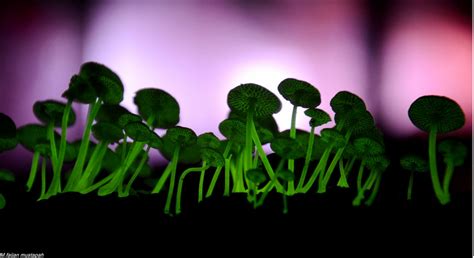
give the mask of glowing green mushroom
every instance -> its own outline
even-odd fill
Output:
[[[253,200],[254,208],[257,208],[258,203],[257,200],[257,190],[259,185],[263,183],[267,180],[266,176],[263,170],[259,168],[255,168],[247,171],[246,172],[246,178],[251,182],[251,186],[252,190],[250,191],[249,192],[251,200]]]
[[[330,104],[331,107],[336,114],[340,113],[341,114],[349,112],[353,110],[366,110],[366,106],[363,100],[358,96],[350,92],[346,91],[340,91],[331,99]]]
[[[408,111],[408,115],[412,123],[418,128],[429,133],[429,155],[430,173],[435,194],[442,205],[446,204],[450,201],[449,196],[444,193],[440,183],[436,161],[436,136],[440,133],[447,133],[461,128],[465,122],[464,114],[460,106],[454,101],[446,97],[429,95],[420,97],[412,103]]]
[[[243,84],[232,89],[228,94],[227,99],[227,103],[231,110],[246,114],[247,115],[246,124],[244,152],[244,172],[252,168],[252,139],[255,144],[259,156],[267,172],[272,179],[274,175],[273,170],[268,160],[264,151],[254,123],[254,118],[270,116],[273,114],[278,113],[281,109],[281,101],[272,92],[259,85],[251,83]]]
[[[409,180],[407,194],[407,200],[411,200],[412,198],[412,193],[414,178],[414,173],[426,172],[429,169],[427,161],[420,157],[416,155],[406,155],[400,159],[400,164],[403,169],[410,171],[410,175]]]
[[[366,180],[361,189],[358,193],[356,197],[353,201],[353,206],[359,206],[364,198],[365,191],[371,189],[371,193],[369,197],[365,203],[365,205],[370,206],[373,204],[378,193],[380,186],[383,172],[385,171],[390,164],[390,160],[384,155],[379,155],[377,156],[372,156],[367,159],[367,165],[371,172],[369,176]]]
[[[467,154],[467,148],[462,142],[455,140],[448,139],[440,142],[438,150],[443,156],[443,160],[446,165],[446,170],[443,181],[443,188],[444,192],[448,199],[450,198],[449,188],[455,167],[463,165]]]
[[[152,126],[154,128],[162,128],[164,129],[171,128],[177,125],[180,119],[179,115],[180,111],[179,105],[175,98],[165,91],[160,89],[152,88],[145,88],[147,89],[142,89],[136,92],[136,96],[134,98],[134,102],[137,106],[139,115],[144,118],[148,125]]]

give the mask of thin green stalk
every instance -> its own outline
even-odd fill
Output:
[[[342,188],[349,188],[349,185],[347,180],[346,173],[343,162],[342,158],[341,160],[340,158],[339,163],[340,177],[338,182],[337,185],[338,186]]]
[[[252,184],[253,191],[253,195],[252,197],[254,210],[255,209],[257,208],[257,188],[258,188],[256,183],[252,183],[251,186]]]
[[[244,149],[243,170],[244,173],[250,169],[252,168],[252,161],[251,163],[252,157],[252,141],[251,128],[253,120],[253,115],[252,111],[247,113],[246,130],[245,145]]]
[[[230,162],[232,157],[232,153],[229,158],[225,159],[225,183],[224,192],[224,196],[230,196]],[[212,194],[212,191],[211,192]]]
[[[81,143],[81,144],[76,162],[71,173],[71,175],[66,185],[65,191],[69,191],[73,190],[76,186],[77,182],[81,177],[83,168],[87,154],[90,140],[90,134],[93,122],[100,108],[100,104],[101,100],[97,98],[97,101],[89,105],[89,108],[87,120]]]
[[[172,197],[173,195],[175,182],[176,176],[177,160],[175,163],[174,161],[173,167],[171,171],[170,185],[169,186],[167,198],[164,210],[165,215],[166,214],[170,214],[170,210]],[[179,153],[180,149],[179,147],[176,147],[174,151],[173,157],[179,157]]]
[[[205,175],[205,173],[207,169],[207,162],[205,161],[203,161],[202,168],[200,176],[198,191],[198,202],[200,203],[203,199],[203,190]]]
[[[76,189],[80,191],[85,187],[91,175],[92,171],[96,166],[99,161],[100,163],[102,157],[100,157],[100,155],[103,151],[103,149],[106,149],[109,143],[101,142],[96,146],[90,158],[86,168],[84,172],[78,182]]]
[[[329,157],[330,153],[332,149],[332,146],[331,146],[325,150],[313,172],[307,184],[303,187],[302,192],[305,193],[309,191],[309,190],[313,185],[318,176],[321,177],[320,173],[325,169],[327,161]]]
[[[270,178],[274,179],[275,174],[269,162],[265,152],[264,151],[258,135],[254,124],[252,119],[251,124],[251,130],[252,138],[257,148],[258,155],[259,155],[264,166]],[[283,188],[278,181],[274,181],[276,189],[280,192]]]
[[[152,191],[152,194],[156,194],[160,192],[163,188],[168,179],[171,174],[171,171],[173,167],[175,162],[177,162],[178,157],[172,157],[172,158],[168,164],[160,178]]]
[[[85,186],[86,187],[87,187],[91,185],[95,180],[102,168],[102,165],[103,159],[107,151],[107,148],[105,148],[101,150],[101,151],[98,155],[97,161],[93,167],[91,171],[90,175],[87,179],[86,177]]]
[[[358,191],[358,193],[356,197],[353,201],[353,206],[360,206],[361,203],[364,198],[364,194],[367,188],[369,183],[376,174],[375,173],[371,173],[369,176],[369,177],[365,182],[360,191]]]
[[[222,168],[220,165],[219,167],[217,167],[211,180],[208,190],[206,194],[206,198],[209,198],[212,194],[216,184]],[[230,142],[229,140],[224,150],[223,156],[226,160],[229,154],[232,144],[231,140]],[[228,166],[230,166],[230,164],[226,163],[225,168],[228,173],[229,169]],[[228,176],[227,173],[226,176]]]
[[[452,178],[454,170],[454,164],[452,160],[451,160],[447,162],[446,167],[445,173],[443,181],[443,189],[447,199],[449,200],[450,198],[449,188]]]
[[[314,142],[315,137],[314,136],[315,127],[311,127],[310,135],[309,136],[308,145],[306,153],[305,161],[301,176],[300,177],[297,187],[297,192],[302,190],[303,185],[306,178],[307,172],[308,171],[312,155]]]
[[[128,138],[125,132],[124,135],[124,136],[122,144],[123,144],[122,150],[121,157],[122,162],[125,162],[126,157],[127,153],[127,138]]]
[[[69,120],[69,116],[72,108],[72,99],[69,99],[65,107],[62,119],[61,128],[61,134],[59,152],[57,164],[57,170],[59,174],[61,174],[65,156],[67,144],[67,129]]]
[[[412,200],[412,192],[414,177],[414,173],[415,172],[411,171],[410,174],[408,186],[407,195],[407,200]]]
[[[368,190],[372,189],[372,185],[373,186],[376,179],[376,177],[372,177],[371,181],[369,181],[369,185],[368,183],[367,190]],[[381,174],[380,173],[382,172],[376,171],[371,171],[371,173]]]
[[[381,179],[382,176],[380,172],[378,174],[377,172],[376,180],[374,188],[371,193],[371,194],[368,199],[365,203],[365,205],[370,206],[372,205],[375,200],[376,197],[378,193],[380,187]]]
[[[127,185],[126,186],[125,191],[122,193],[120,193],[121,196],[119,197],[125,197],[129,195],[130,190],[133,183],[136,179],[140,173],[144,166],[146,162],[147,158],[149,152],[151,147],[149,146],[147,146],[145,153],[139,162],[139,164],[137,168],[130,179]]]
[[[288,212],[288,208],[287,193],[285,192],[282,194],[283,198],[283,214],[287,214]]]
[[[47,160],[46,158],[42,158],[41,171],[41,192],[39,200],[47,199],[46,194],[46,166]]]
[[[271,191],[273,189],[274,185],[274,180],[276,180],[276,177],[271,180],[260,190],[259,189],[259,194],[260,192]],[[277,169],[276,168],[275,173],[277,173],[282,169],[284,164],[285,164],[286,159],[284,159],[282,158],[278,164]]]
[[[81,194],[87,194],[99,188],[108,183],[112,179],[115,177],[116,173],[118,173],[118,170],[110,174],[97,183],[86,188],[80,191]]]
[[[362,187],[362,181],[363,175],[365,164],[365,160],[363,159],[360,164],[359,171],[358,169],[357,184],[357,191],[361,191]]]
[[[326,188],[332,174],[339,160],[343,153],[345,148],[344,147],[339,149],[338,149],[327,171],[328,172],[326,172],[321,185],[319,185],[318,192],[319,193],[324,193],[326,192]]]
[[[179,179],[179,181],[177,191],[176,205],[176,209],[175,210],[176,214],[180,214],[181,212],[181,199],[183,186],[185,177],[190,173],[194,172],[198,172],[202,171],[203,167],[192,167],[194,168],[189,168],[184,171],[181,175]]]
[[[430,131],[429,136],[429,154],[430,172],[432,183],[436,197],[437,197],[441,204],[446,204],[450,201],[449,200],[442,190],[438,174],[437,166],[436,151],[436,140],[437,130],[434,128]]]
[[[296,137],[296,122],[297,110],[297,106],[295,105],[293,106],[291,122],[290,134],[290,138],[295,139]],[[294,182],[295,181],[292,181],[288,183],[288,193],[289,195],[293,195],[295,193]],[[295,165],[293,164],[295,164],[293,159],[288,159],[288,170],[294,173]]]
[[[350,161],[347,161],[345,166],[341,169],[345,171],[344,175],[345,179],[342,178],[342,174],[338,181],[337,185],[341,187],[346,187],[345,185],[347,182],[347,187],[349,187],[347,179],[349,176],[352,169],[353,165],[354,164],[356,160],[356,156],[353,156]],[[342,181],[345,180],[345,182]]]
[[[35,178],[37,173],[40,154],[39,152],[35,151],[33,156],[31,168],[26,186],[27,186],[27,192],[30,192],[34,183]]]

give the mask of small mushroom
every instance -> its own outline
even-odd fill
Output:
[[[166,129],[171,128],[177,125],[180,119],[179,115],[180,111],[179,105],[175,98],[165,91],[160,89],[152,88],[145,88],[147,89],[142,89],[136,92],[136,95],[133,102],[137,105],[140,116],[144,118],[147,123],[154,128],[159,128]]]
[[[358,96],[350,92],[346,91],[340,91],[331,99],[330,104],[333,110],[336,114],[340,113],[341,114],[349,112],[353,110],[366,110],[366,106],[363,100]]]
[[[426,172],[429,169],[427,161],[420,157],[416,155],[405,155],[407,156],[403,156],[400,160],[400,164],[403,169],[410,171],[410,175],[409,180],[407,194],[407,200],[411,200],[412,198],[412,193],[414,177],[414,173]]]
[[[443,189],[448,199],[450,198],[449,188],[454,171],[455,167],[461,166],[464,164],[467,153],[467,147],[461,142],[456,140],[448,139],[440,142],[439,146],[438,151],[442,153],[444,162],[446,165],[446,172],[444,176],[443,183]]]

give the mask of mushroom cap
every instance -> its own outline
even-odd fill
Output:
[[[128,137],[129,137],[135,141],[140,142],[148,142],[152,140],[153,135],[153,131],[151,131],[149,127],[141,122],[134,122],[132,123],[128,123],[125,127],[125,131]]]
[[[105,104],[100,107],[95,119],[98,122],[102,122],[111,123],[117,125],[119,125],[119,120],[122,115],[131,113],[126,109],[126,108],[120,105],[111,105]]]
[[[34,103],[33,107],[33,111],[36,117],[42,122],[46,124],[52,122],[55,127],[61,127],[62,119],[66,105],[65,103],[60,102],[53,100],[47,100],[45,101],[38,101]],[[68,127],[74,124],[76,119],[75,112],[71,109],[68,120]]]
[[[207,162],[208,165],[215,167],[219,167],[219,166],[223,167],[225,165],[225,161],[224,158],[221,153],[211,148],[201,148],[201,154],[202,160]]]
[[[163,143],[161,137],[153,131],[149,131],[151,132],[149,136],[149,141],[148,139],[147,144],[151,147],[155,149],[159,149],[161,148]]]
[[[87,62],[82,65],[80,70],[79,75],[84,78],[94,87],[97,94],[105,104],[119,104],[123,99],[124,88],[122,82],[117,74],[107,67],[105,65],[93,62]]]
[[[245,142],[245,135],[246,129],[245,124],[241,121],[237,119],[224,119],[219,125],[219,129],[220,133],[228,139],[232,141],[237,143],[242,144]]]
[[[162,137],[168,139],[173,143],[182,147],[194,145],[197,143],[197,136],[193,130],[189,128],[177,126],[172,128],[168,129],[164,137]]]
[[[366,110],[356,109],[350,111],[342,113],[336,113],[335,118],[336,125],[343,124],[342,129],[344,132],[351,131],[352,133],[356,133],[370,129],[375,126],[375,122],[370,112]]]
[[[442,96],[426,95],[428,96],[423,96],[415,100],[411,105],[408,111],[408,114],[411,121],[416,127],[426,132],[427,132],[435,128],[438,133],[445,133],[457,130],[463,126],[465,122],[465,116],[460,106],[454,101],[446,97]]]
[[[88,104],[94,103],[98,96],[96,90],[92,85],[87,78],[83,77],[79,75],[73,75],[70,80],[69,87],[62,95],[62,97],[81,103]]]
[[[384,147],[385,146],[384,142],[384,138],[383,134],[381,130],[375,126],[362,130],[354,131],[351,136],[351,138],[355,139],[360,138],[370,138],[376,141]]]
[[[300,142],[295,139],[294,139],[280,135],[272,140],[270,145],[272,150],[281,157],[287,159],[296,159],[304,157],[306,153],[304,152],[306,151],[304,147]]]
[[[114,143],[120,141],[123,137],[123,133],[122,129],[111,123],[105,122],[98,122],[92,126],[92,132],[94,136],[97,140],[102,141],[109,143]]]
[[[400,160],[400,164],[403,169],[410,171],[421,172],[425,172],[429,170],[428,162],[424,159],[417,155],[416,155],[410,154],[412,155],[407,155],[403,156]]]
[[[266,181],[266,176],[263,170],[259,168],[255,168],[246,171],[246,177],[252,182],[256,184],[260,184]]]
[[[179,152],[178,161],[183,164],[196,164],[202,160],[201,151],[201,147],[195,142],[194,144],[182,147],[181,147]],[[177,144],[165,135],[162,139],[162,145],[159,151],[169,162],[172,158]]]
[[[260,117],[269,116],[275,113],[278,113],[281,109],[281,103],[277,96],[270,91],[263,87],[259,85],[251,83],[243,84],[232,89],[228,94],[227,99],[227,103],[231,110],[246,114],[251,111],[255,117]]]
[[[344,147],[346,143],[344,136],[338,131],[336,129],[332,128],[326,128],[322,130],[321,131],[321,140],[326,142],[327,144],[332,145],[336,149]]]
[[[308,108],[305,112],[304,111],[305,115],[311,118],[310,123],[309,123],[311,127],[317,127],[327,123],[331,121],[331,119],[328,113],[327,113],[323,110],[315,108]]]
[[[204,133],[198,136],[197,140],[197,144],[202,148],[210,148],[216,150],[221,146],[221,143],[219,139],[211,132],[206,132],[208,133]]]
[[[278,90],[281,95],[292,104],[295,106],[298,106],[306,108],[312,108],[316,107],[320,105],[321,101],[320,93],[317,88],[316,88],[308,82],[291,78],[287,78],[280,83],[278,87]]]
[[[151,117],[153,117],[152,127],[156,128],[160,128],[165,129],[171,128],[177,125],[180,119],[179,115],[180,111],[179,105],[175,98],[164,90],[153,88],[145,88],[147,89],[142,89],[136,92],[136,95],[133,102],[137,105],[139,114],[146,121]]]
[[[457,140],[450,139],[446,139],[439,143],[438,147],[438,151],[442,154],[444,158],[444,162],[447,163],[451,161],[453,162],[455,166],[459,166],[463,165],[468,151],[466,146],[461,142]]]
[[[358,96],[350,92],[346,91],[340,91],[331,99],[330,104],[330,105],[335,113],[344,113],[348,112],[352,110],[365,110],[366,106],[363,100]]]
[[[6,151],[15,148],[18,142],[17,137],[16,125],[15,124],[13,120],[5,114],[1,113],[0,114],[0,153],[4,151]]]
[[[49,143],[47,136],[47,129],[45,126],[37,124],[28,124],[18,128],[18,139],[21,145],[27,149],[31,151],[34,151],[37,144]]]
[[[140,116],[130,113],[125,113],[120,116],[117,123],[119,127],[124,129],[127,124],[137,122],[142,122],[142,118]]]
[[[274,117],[272,116],[265,116],[261,117],[257,117],[255,118],[254,119],[255,126],[257,130],[262,127],[270,131],[274,134],[276,134],[279,132],[278,125]],[[229,120],[230,119],[237,119],[241,121],[245,124],[247,119],[246,114],[235,111],[230,111],[228,115]]]
[[[360,156],[365,157],[372,156],[376,156],[382,154],[384,151],[384,146],[382,145],[377,141],[371,138],[365,137],[360,137],[362,138],[358,138],[353,141],[353,145],[356,153]]]
[[[15,182],[15,176],[11,171],[4,169],[0,169],[0,181],[13,182]]]
[[[366,159],[366,166],[370,169],[374,171],[380,172],[384,172],[390,164],[390,160],[384,155],[379,155],[375,156],[370,156],[370,157]]]
[[[294,181],[295,177],[294,173],[293,173],[287,169],[282,169],[276,172],[277,179],[278,178],[286,182],[290,182]]]

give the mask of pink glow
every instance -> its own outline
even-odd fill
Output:
[[[299,4],[289,1],[281,7],[265,8],[263,12],[247,11],[227,2],[207,4],[189,2],[178,4],[167,3],[155,4],[144,2],[137,4],[122,2],[101,5],[92,12],[90,26],[87,30],[85,44],[85,60],[96,60],[110,66],[120,74],[126,86],[124,105],[134,111],[133,98],[135,90],[146,87],[156,87],[164,89],[174,95],[181,105],[181,125],[193,128],[198,133],[212,131],[218,134],[217,125],[227,114],[226,95],[230,89],[242,83],[252,82],[260,84],[275,92],[279,82],[289,76],[309,81],[319,88],[322,94],[323,102],[321,107],[329,111],[329,99],[340,90],[354,91],[363,97],[367,96],[363,86],[367,85],[366,56],[363,39],[363,26],[360,12],[354,3],[349,1],[338,4]],[[282,130],[289,128],[291,112],[290,104],[283,100],[284,110],[276,116]],[[301,114],[297,122],[299,127],[308,129],[308,120]]]
[[[419,132],[417,128],[412,125],[407,115],[408,108],[415,99],[423,95],[444,95],[457,101],[464,110],[466,117],[466,125],[461,129],[460,133],[465,135],[470,134],[472,125],[471,76],[471,31],[469,27],[460,25],[456,20],[449,16],[437,13],[419,12],[411,12],[398,17],[397,22],[390,32],[382,55],[383,59],[382,88],[382,114],[386,120],[389,129],[394,135],[404,136]]]

